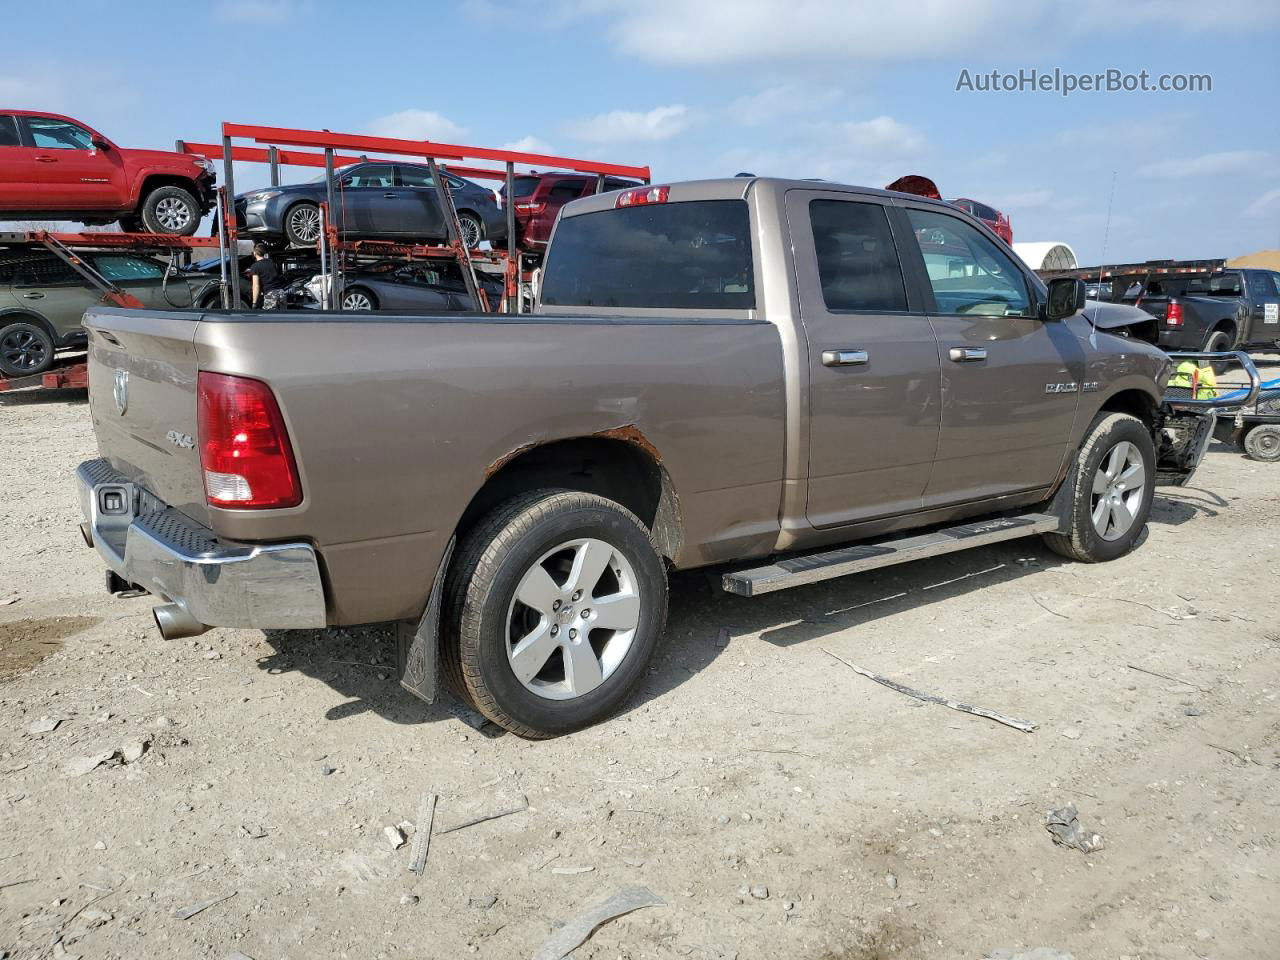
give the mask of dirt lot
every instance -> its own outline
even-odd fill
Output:
[[[1274,957],[1280,938],[1280,624],[1276,618],[1280,471],[1215,445],[1191,489],[1161,491],[1146,540],[1133,555],[1103,567],[1066,564],[1030,540],[748,601],[717,592],[701,571],[675,576],[667,641],[642,695],[612,723],[542,744],[474,731],[444,708],[425,708],[397,688],[388,629],[305,632],[214,631],[193,641],[164,643],[151,626],[148,599],[114,599],[103,593],[101,563],[79,543],[70,473],[94,449],[83,394],[0,398],[0,957],[232,957],[529,957],[557,926],[626,885],[644,884],[666,902],[604,925],[573,956],[591,958],[980,958],[1001,948],[1050,947],[1081,959]],[[528,810],[433,838],[424,877],[408,874],[409,845],[393,850],[383,828],[415,817],[424,791],[438,793],[437,830],[528,796]],[[858,675],[827,652],[914,686],[1038,723],[1032,734],[905,697]],[[1045,811],[1072,801],[1106,846],[1090,855],[1053,844]],[[186,920],[174,911],[229,896]],[[105,753],[109,759],[85,773],[75,762]]]

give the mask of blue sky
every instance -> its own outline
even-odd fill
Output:
[[[9,43],[0,71],[0,106],[48,109],[78,117],[125,145],[167,147],[176,139],[215,141],[221,120],[437,139],[486,146],[513,145],[591,159],[650,164],[658,181],[751,172],[879,185],[908,172],[932,176],[946,196],[968,196],[1009,212],[1017,240],[1065,240],[1088,262],[1234,255],[1280,246],[1280,131],[1275,109],[1280,3],[1237,0],[1074,0],[920,0],[914,3],[854,0],[645,0],[475,0],[359,3],[316,0],[209,0],[200,4],[82,0],[59,5],[56,26],[38,4],[4,4]],[[1081,74],[1107,70],[1210,74],[1212,93],[957,93],[959,73],[1056,68]],[[266,183],[265,168],[245,167],[236,174],[238,189]],[[289,168],[297,180],[313,173]]]

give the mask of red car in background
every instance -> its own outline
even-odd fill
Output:
[[[943,201],[980,220],[1007,244],[1013,245],[1011,222],[1007,215],[986,204],[966,198],[958,198]],[[922,196],[932,199],[944,200],[932,179],[918,175],[906,175],[887,185],[885,189]]]
[[[597,193],[597,177],[593,175],[566,173],[531,173],[518,175],[513,179],[518,244],[524,249],[538,253],[545,249],[560,208],[572,200]],[[642,185],[638,180],[605,176],[602,192],[609,192]],[[499,193],[502,203],[506,203],[505,184]]]
[[[203,216],[213,206],[215,181],[212,163],[205,158],[168,151],[121,148],[92,128],[69,117],[44,112],[0,108],[0,220],[53,219],[100,225],[118,221],[126,232],[194,235]]]

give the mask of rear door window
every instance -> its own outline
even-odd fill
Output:
[[[744,200],[716,200],[640,205],[561,218],[547,258],[542,281],[541,303],[550,306],[572,306],[702,310],[749,309],[755,306],[753,261],[748,207]]]
[[[0,147],[14,147],[21,146],[21,142],[15,117],[11,115],[0,115]]]
[[[902,271],[885,210],[878,204],[838,200],[815,199],[810,202],[809,209],[822,294],[827,309],[832,312],[852,311],[899,312],[907,310],[907,301]]]
[[[125,255],[99,255],[94,258],[94,264],[103,277],[115,283],[124,283],[153,280],[158,281],[163,279],[165,269],[156,262],[142,258]]]
[[[16,258],[8,265],[6,272],[14,286],[30,287],[76,286],[85,285],[81,275],[58,257],[50,253],[38,254]]]
[[[1273,278],[1274,274],[1267,271],[1255,270],[1248,273],[1248,285],[1254,297],[1261,298],[1273,298],[1277,296],[1277,289]]]
[[[907,208],[906,213],[921,252],[939,313],[950,315],[1029,316],[1033,313],[1025,279],[1012,259],[981,231],[953,216],[915,208]]]

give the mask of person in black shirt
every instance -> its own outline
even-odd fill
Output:
[[[285,286],[278,268],[270,258],[265,244],[255,243],[253,250],[254,262],[248,272],[252,282],[251,301],[253,307],[265,310],[281,309],[284,305],[283,290]]]

